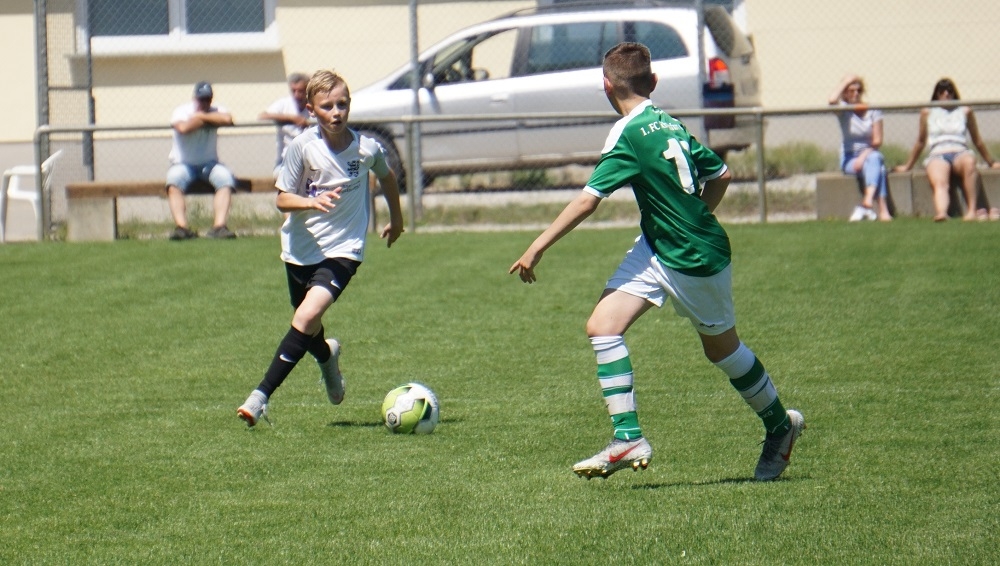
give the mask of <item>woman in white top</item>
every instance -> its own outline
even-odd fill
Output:
[[[850,74],[845,76],[829,98],[829,104],[844,107],[842,112],[837,113],[843,136],[843,144],[841,150],[841,168],[844,173],[856,176],[862,186],[862,200],[850,217],[850,221],[873,220],[892,221],[888,205],[887,174],[883,156],[879,149],[883,140],[882,111],[870,109],[861,101],[865,90],[863,80],[856,75]],[[875,201],[878,201],[878,213],[874,209]]]
[[[948,219],[950,179],[953,175],[961,180],[967,204],[965,220],[992,218],[1000,218],[1000,210],[989,211],[978,202],[979,173],[976,167],[976,157],[968,143],[970,139],[989,166],[993,168],[1000,168],[1000,163],[994,161],[980,135],[975,117],[970,107],[947,102],[961,99],[953,80],[945,78],[936,83],[931,100],[945,105],[924,108],[921,112],[918,137],[906,163],[896,168],[896,171],[910,171],[926,146],[930,148],[924,164],[928,178],[934,193],[935,221],[941,222]]]

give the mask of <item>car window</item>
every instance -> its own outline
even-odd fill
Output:
[[[516,39],[516,30],[504,30],[467,39],[447,47],[439,52],[433,60],[432,69],[435,79],[435,84],[447,84],[505,78],[510,76]]]
[[[585,22],[579,23],[534,26],[531,30],[524,74],[532,74],[588,68],[601,67],[604,53],[617,42],[617,24],[613,22]]]
[[[517,30],[505,30],[485,39],[473,47],[472,58],[473,75],[475,80],[505,79],[510,78],[517,38]]]
[[[481,39],[480,35],[459,40],[441,49],[435,54],[431,65],[436,85],[451,77],[456,83],[463,74],[461,69],[466,63],[471,46]],[[389,88],[393,90],[412,88],[411,83],[412,72],[407,72],[396,80]],[[423,62],[421,68],[426,68]]]
[[[655,22],[639,21],[635,22],[627,22],[623,25],[625,41],[632,41],[644,44],[648,47],[653,60],[674,59],[688,56],[688,50],[677,31],[669,26]]]

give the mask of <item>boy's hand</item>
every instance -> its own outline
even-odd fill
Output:
[[[519,276],[522,281],[529,284],[535,282],[536,278],[533,269],[539,262],[541,258],[542,253],[536,253],[529,249],[509,269],[509,274],[513,274],[516,270]]]
[[[338,187],[330,191],[325,191],[310,199],[310,208],[323,212],[328,212],[335,207],[334,201],[341,198],[342,187]]]
[[[380,239],[387,239],[387,247],[391,248],[392,244],[398,239],[401,234],[405,231],[402,225],[398,225],[391,222],[385,226],[381,232]]]

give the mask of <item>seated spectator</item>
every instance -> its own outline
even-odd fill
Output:
[[[274,172],[276,178],[284,157],[285,149],[294,138],[303,132],[310,122],[310,113],[306,106],[306,88],[309,77],[301,73],[293,73],[288,76],[289,96],[274,101],[259,117],[260,120],[274,121],[278,125],[277,140],[276,161]]]
[[[980,135],[975,117],[971,108],[957,104],[960,96],[952,79],[944,78],[936,83],[930,100],[944,105],[924,108],[921,112],[917,139],[905,164],[896,167],[896,171],[904,172],[911,170],[925,148],[929,146],[928,156],[923,163],[933,191],[935,212],[934,221],[939,222],[947,220],[950,203],[950,181],[953,176],[959,178],[966,200],[967,208],[964,218],[968,220],[993,218],[1000,219],[1000,209],[990,209],[987,203],[979,199],[980,183],[975,154],[967,143],[970,139],[990,168],[1000,168],[1000,163],[994,161]]]
[[[850,73],[842,79],[837,88],[829,97],[829,104],[844,107],[837,113],[843,136],[840,165],[843,172],[858,178],[862,188],[862,200],[850,217],[850,221],[873,220],[891,221],[892,217],[889,210],[888,199],[887,174],[883,156],[879,149],[883,141],[883,116],[880,110],[870,109],[861,101],[865,90],[863,79]],[[877,200],[878,212],[873,209]]]
[[[186,214],[185,195],[196,180],[208,181],[213,187],[216,193],[213,201],[214,215],[213,228],[206,234],[213,238],[236,238],[235,234],[227,228],[227,220],[236,180],[232,172],[218,161],[217,148],[217,127],[234,125],[232,116],[222,107],[212,105],[213,91],[210,83],[202,81],[195,86],[193,102],[179,106],[174,110],[171,120],[173,130],[173,143],[169,158],[172,166],[168,169],[166,182],[169,205],[176,227],[170,237],[173,241],[197,238],[197,233],[189,227]]]

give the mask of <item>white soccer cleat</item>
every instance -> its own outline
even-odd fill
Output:
[[[273,426],[269,418],[267,410],[267,397],[260,391],[254,390],[243,404],[238,408],[237,413],[238,417],[245,421],[248,427],[254,427],[262,417],[269,425]]]
[[[339,369],[339,359],[341,348],[339,342],[335,339],[331,338],[326,340],[331,350],[331,356],[327,361],[322,363],[318,362],[322,376],[322,380],[325,386],[329,400],[332,404],[337,405],[341,404],[344,398],[345,392],[345,380]]]
[[[804,416],[796,410],[791,409],[787,411],[790,421],[790,429],[782,436],[767,434],[763,443],[763,449],[754,473],[755,479],[759,481],[769,481],[777,479],[788,466],[791,453],[795,442],[805,428]]]
[[[645,437],[634,440],[613,439],[605,449],[592,457],[577,463],[573,467],[573,471],[579,476],[588,479],[595,477],[607,478],[616,471],[630,467],[634,470],[646,469],[652,458],[652,449]]]

